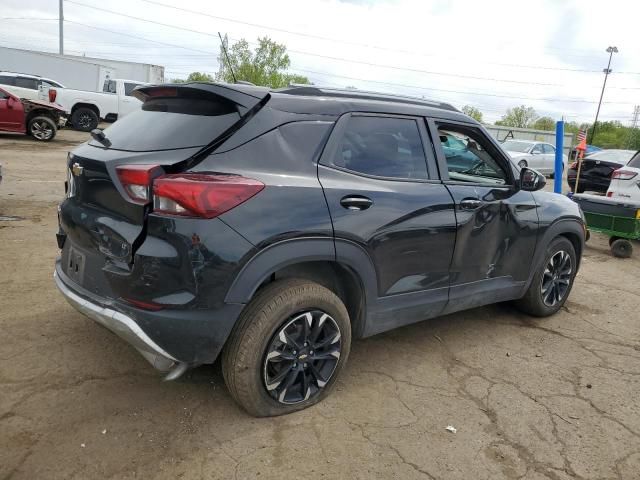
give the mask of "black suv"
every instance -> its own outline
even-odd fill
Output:
[[[221,355],[224,378],[233,397],[251,414],[261,416],[284,414],[315,404],[330,392],[348,357],[351,341],[432,317],[497,302],[514,300],[521,310],[540,317],[555,313],[567,299],[579,265],[585,232],[579,206],[562,196],[541,191],[545,178],[527,167],[519,172],[480,124],[445,103],[363,92],[301,87],[273,90],[247,85],[192,83],[137,88],[135,95],[144,102],[141,110],[122,119],[69,154],[66,197],[60,206],[58,244],[62,251],[54,269],[57,286],[74,307],[125,339],[171,380],[188,368],[213,362]]]

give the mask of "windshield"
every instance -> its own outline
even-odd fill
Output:
[[[531,147],[530,143],[511,140],[506,141],[502,144],[503,150],[523,153],[527,153]]]
[[[603,161],[609,161],[618,163],[622,165],[626,165],[636,152],[631,150],[603,150],[598,152],[590,154],[585,158]]]

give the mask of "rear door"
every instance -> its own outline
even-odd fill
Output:
[[[430,132],[435,141],[438,162],[444,182],[454,199],[457,224],[457,233],[453,258],[451,262],[449,304],[445,312],[451,312],[477,306],[515,298],[520,292],[529,276],[537,235],[538,217],[533,194],[517,189],[513,170],[509,165],[509,160],[485,132],[479,126],[436,119],[429,120]],[[465,171],[459,171],[457,158],[452,158],[449,150],[444,148],[440,140],[452,135],[462,139],[466,146],[465,155],[475,159]]]
[[[338,260],[347,255],[344,242],[356,245],[370,257],[377,275],[377,300],[368,306],[368,323],[365,334],[371,334],[440,314],[447,302],[449,279],[449,266],[453,253],[456,225],[451,196],[438,177],[436,164],[423,119],[417,117],[353,113],[341,116],[322,155],[318,171],[333,222]]]

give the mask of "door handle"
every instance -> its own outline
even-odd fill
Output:
[[[349,210],[365,210],[369,208],[373,204],[372,200],[366,197],[362,196],[346,196],[341,199],[340,204],[345,208]]]
[[[473,198],[468,198],[460,201],[460,208],[466,210],[474,210],[482,206],[483,202],[481,200]]]

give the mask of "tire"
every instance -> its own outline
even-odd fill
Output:
[[[46,116],[37,116],[28,121],[28,134],[38,141],[50,141],[56,136],[57,130],[55,122],[50,118]]]
[[[571,242],[564,237],[555,237],[550,243],[540,264],[536,266],[536,270],[531,283],[524,297],[514,302],[517,308],[527,314],[539,317],[546,317],[554,314],[563,306],[571,291],[575,278],[577,262],[575,250]],[[565,270],[567,255],[570,262],[568,266],[569,270]],[[551,275],[547,273],[551,269]]]
[[[97,128],[99,121],[98,115],[92,109],[85,107],[80,107],[75,110],[71,116],[71,122],[74,128],[78,130],[87,132]]]
[[[526,160],[521,160],[518,164],[519,168],[524,168],[528,166],[528,162],[527,164]]]
[[[351,338],[351,326],[347,311],[341,300],[331,291],[316,283],[299,279],[284,279],[268,285],[259,291],[240,316],[223,350],[222,365],[224,379],[231,395],[249,414],[259,417],[282,415],[301,410],[317,403],[330,393],[349,355]],[[305,331],[310,333],[309,342],[301,343]],[[314,345],[317,350],[322,349],[322,353],[313,352]],[[279,376],[284,372],[288,373],[278,381]],[[319,332],[313,341],[313,332]],[[323,359],[313,359],[317,354]],[[312,324],[307,328],[309,317]]]
[[[633,251],[633,247],[630,241],[623,238],[619,238],[611,237],[610,245],[612,253],[615,257],[620,258],[627,258],[631,257]]]

